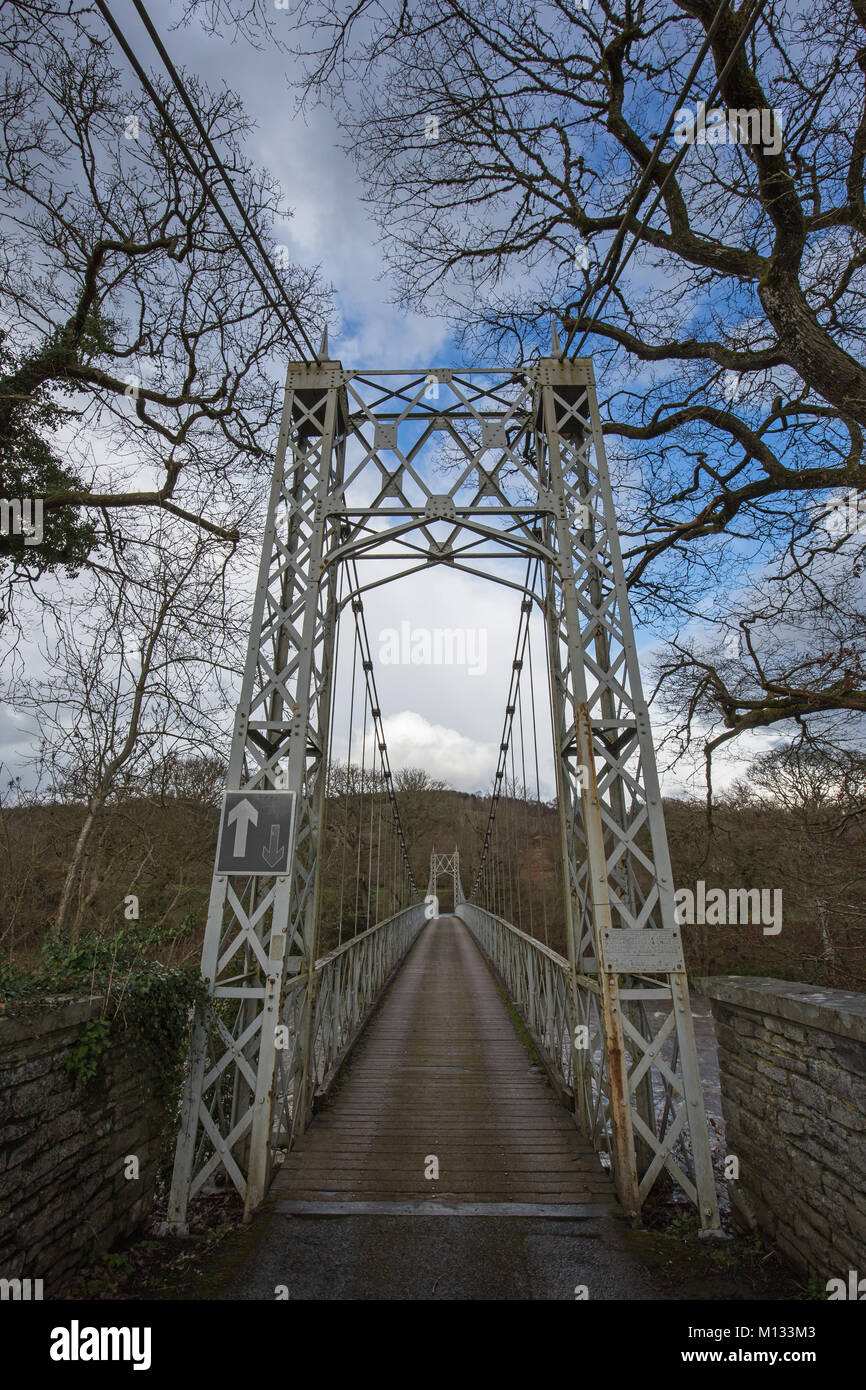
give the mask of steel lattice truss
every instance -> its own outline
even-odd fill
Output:
[[[559,362],[555,356],[513,372],[496,369],[353,372],[332,361],[290,366],[246,669],[232,747],[228,788],[289,787],[299,794],[297,851],[290,875],[272,880],[214,879],[203,962],[214,1005],[196,1024],[169,1217],[181,1228],[188,1198],[223,1167],[254,1209],[266,1191],[274,1147],[305,1127],[316,1068],[316,924],[318,843],[322,819],[335,628],[341,605],[358,603],[365,591],[441,564],[503,584],[542,608],[548,637],[569,924],[571,1016],[589,1029],[591,1045],[577,1053],[576,1101],[579,1120],[600,1148],[609,1148],[620,1199],[635,1213],[664,1167],[698,1204],[705,1227],[719,1224],[649,716],[643,699],[590,361]],[[292,1050],[276,1059],[274,1033],[281,1021],[290,1029]],[[526,591],[527,561],[543,583]],[[339,570],[351,580],[343,599],[337,598]]]
[[[430,868],[427,893],[428,899],[436,894],[438,881],[441,874],[452,878],[453,886],[453,901],[455,910],[465,899],[461,881],[459,852],[456,847],[452,853],[437,853],[434,847],[431,853]]]

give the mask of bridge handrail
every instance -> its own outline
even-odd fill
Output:
[[[569,964],[567,958],[558,953],[541,941],[525,932],[507,920],[473,903],[465,901],[458,906],[473,909],[522,940],[534,949],[550,958],[558,967],[567,969]],[[460,915],[458,910],[456,915]]]
[[[569,1096],[574,1094],[574,1012],[569,985],[569,963],[567,959],[504,919],[473,903],[463,902],[456,907],[455,913],[465,924],[501,977],[509,996],[529,1031],[534,1045],[542,1055],[548,1070]]]
[[[358,933],[325,955],[317,958],[314,969],[318,972],[327,966],[329,962],[341,955],[353,951],[366,938],[390,926],[418,907],[424,908],[424,903],[420,902],[400,910],[391,917],[376,923],[362,932]]]
[[[374,925],[316,961],[314,968],[313,1007],[310,1054],[311,1058],[310,1094],[326,1092],[391,974],[411,947],[425,921],[425,905],[421,901]],[[285,992],[283,1017],[287,1031],[287,1045],[278,1055],[280,1113],[276,1116],[277,1128],[272,1142],[276,1147],[288,1142],[296,1127],[295,1098],[298,1082],[299,1042],[307,1022],[308,975],[302,974],[289,981]]]

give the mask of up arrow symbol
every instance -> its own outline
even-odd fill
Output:
[[[258,824],[259,813],[250,801],[244,798],[227,814],[227,825],[235,825],[235,835],[233,855],[236,859],[245,856],[249,826]]]

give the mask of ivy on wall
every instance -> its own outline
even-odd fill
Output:
[[[197,972],[187,966],[167,966],[151,957],[168,939],[177,940],[177,929],[133,923],[114,937],[82,936],[73,942],[53,932],[45,939],[40,966],[31,972],[0,961],[0,1010],[17,1016],[67,1004],[70,997],[94,999],[94,1014],[81,1027],[77,1038],[66,1054],[64,1065],[85,1102],[99,1092],[106,1079],[106,1065],[114,1048],[134,1049],[149,1073],[156,1077],[154,1097],[162,1113],[163,1169],[169,1162],[169,1148],[176,1132],[190,1023],[194,1006],[206,998],[205,986]]]

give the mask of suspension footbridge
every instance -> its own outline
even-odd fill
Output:
[[[459,1206],[533,1204],[538,1210],[617,1200],[634,1220],[659,1182],[673,1183],[696,1206],[703,1229],[717,1230],[719,1218],[652,734],[640,673],[590,359],[566,359],[554,335],[550,356],[517,368],[354,371],[329,358],[325,340],[316,361],[290,364],[227,786],[234,803],[262,792],[291,799],[291,833],[280,864],[281,830],[263,848],[263,864],[217,857],[201,966],[210,996],[195,1021],[169,1209],[170,1227],[185,1230],[189,1198],[220,1181],[234,1184],[252,1215],[275,1179],[281,1202]],[[366,593],[443,565],[499,585],[515,610],[517,637],[486,829],[465,893],[458,854],[433,855],[425,898],[417,849],[408,841],[390,761],[364,614]],[[365,690],[365,729],[380,789],[378,859],[390,866],[385,894],[366,892],[366,917],[331,951],[320,951],[329,770],[335,723],[334,676],[340,633],[354,626],[354,671]],[[502,809],[516,735],[536,713],[519,691],[533,622],[542,629],[550,700],[564,954],[507,917],[515,896],[505,891]],[[453,881],[453,915],[435,917],[438,878],[444,871]],[[533,1073],[508,1012],[518,1020],[539,1064]],[[334,1100],[312,1125],[313,1114],[330,1092]]]
[[[538,1068],[532,1065],[494,980],[466,925],[456,916],[445,916],[425,925],[375,1017],[370,1022],[332,1101],[290,1152],[273,1186],[278,1212],[311,1215],[318,1212],[430,1214],[472,1208],[486,1214],[533,1211],[548,1215],[579,1214],[586,1205],[613,1203],[613,1185],[589,1144],[581,1137]]]

